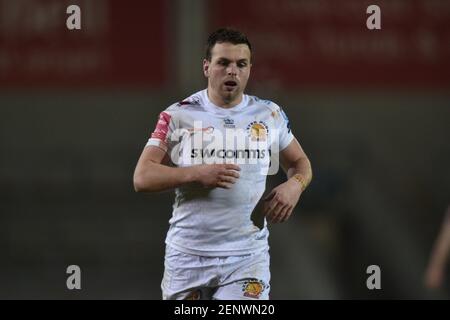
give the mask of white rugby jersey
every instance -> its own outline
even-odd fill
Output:
[[[241,103],[232,108],[227,109],[216,106],[209,100],[206,89],[193,94],[184,101],[172,105],[160,114],[156,128],[146,146],[158,146],[167,152],[175,166],[183,167],[206,163],[235,163],[241,167],[240,176],[230,189],[216,188],[207,188],[195,183],[187,184],[177,188],[169,230],[166,239],[167,244],[185,253],[207,256],[243,255],[268,248],[268,232],[266,219],[261,229],[254,224],[251,218],[252,212],[264,192],[267,174],[275,174],[278,168],[278,152],[287,147],[293,138],[287,117],[278,105],[270,101],[260,99],[254,96],[244,95]]]

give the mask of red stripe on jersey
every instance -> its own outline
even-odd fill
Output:
[[[166,140],[169,129],[170,119],[171,121],[171,115],[165,112],[161,112],[155,129],[151,136],[151,138],[155,138],[165,142]]]

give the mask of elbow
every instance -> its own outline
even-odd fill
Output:
[[[137,175],[135,174],[134,178],[133,176],[133,181],[134,191],[138,193],[151,193],[160,191],[157,185],[153,183],[149,183],[148,179],[141,175]]]
[[[310,177],[311,181],[313,177],[313,171],[311,163],[312,162],[308,159],[307,159],[309,167]]]
[[[141,185],[140,181],[135,178],[133,180],[134,191],[138,193],[143,191],[142,185]]]
[[[145,185],[144,180],[141,176],[135,174],[133,178],[133,184],[135,192],[139,193],[142,192],[148,191]]]
[[[309,180],[308,184],[310,184],[313,178],[313,172],[310,160],[308,159],[307,159],[309,171]]]

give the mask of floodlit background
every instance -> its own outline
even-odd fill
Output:
[[[208,33],[222,26],[235,26],[247,34],[254,47],[254,63],[247,93],[278,102],[289,115],[293,131],[312,161],[314,178],[288,223],[271,226],[272,299],[450,299],[449,266],[442,288],[431,290],[424,287],[424,272],[450,200],[450,2],[445,0],[375,1],[381,8],[382,30],[370,31],[366,28],[366,8],[373,1],[291,0],[268,1],[244,0],[151,1],[89,0],[0,0],[0,299],[160,299],[160,285],[163,269],[164,241],[171,212],[172,192],[150,195],[134,193],[132,179],[135,165],[162,109],[207,86],[200,69]],[[70,32],[66,27],[66,7],[72,3],[81,6],[82,30]],[[67,265],[80,265],[82,272],[81,291],[66,289]],[[367,267],[374,264],[381,267],[381,291],[366,289]],[[283,181],[282,173],[268,179],[268,189]]]

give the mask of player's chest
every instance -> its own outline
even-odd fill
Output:
[[[253,114],[248,114],[236,116],[228,115],[213,116],[202,114],[196,114],[183,116],[179,120],[179,126],[183,131],[188,132],[190,137],[201,137],[206,141],[211,140],[207,138],[214,137],[215,140],[221,140],[225,141],[230,140],[240,139],[244,140],[248,143],[253,141],[260,142],[268,141],[273,134],[275,129],[273,117],[268,113]]]
[[[179,160],[177,164],[182,166],[187,165],[206,163],[217,163],[230,162],[242,165],[251,165],[257,169],[269,163],[270,153],[276,133],[273,120],[263,115],[254,115],[234,117],[230,116],[212,117],[205,117],[190,115],[185,117],[181,117],[179,121],[180,133],[178,141],[178,146],[174,149]]]

